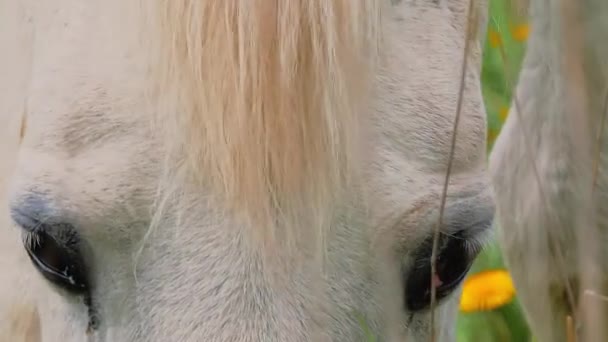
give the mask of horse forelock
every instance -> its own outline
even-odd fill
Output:
[[[264,241],[293,238],[298,226],[324,227],[331,216],[336,194],[348,183],[355,154],[353,146],[357,140],[358,125],[376,49],[380,2],[372,0],[342,1],[311,0],[307,2],[221,1],[162,0],[155,4],[153,22],[157,30],[154,35],[158,60],[153,75],[157,85],[158,97],[171,111],[159,110],[157,122],[163,129],[171,158],[168,174],[182,174],[190,182],[212,189],[234,215],[244,216],[254,228],[254,233]],[[167,183],[174,182],[176,178],[171,176]]]

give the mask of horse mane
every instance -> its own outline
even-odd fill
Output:
[[[330,219],[336,195],[347,183],[352,173],[349,169],[355,157],[353,146],[358,130],[359,115],[370,80],[370,73],[377,50],[380,4],[374,0],[318,0],[296,1],[236,0],[208,1],[179,0],[159,0],[155,7],[159,60],[153,73],[158,85],[158,95],[179,111],[161,111],[156,119],[167,135],[166,140],[178,162],[172,161],[170,168],[197,184],[213,190],[235,217],[245,217],[265,241],[280,231],[288,237],[290,226],[325,226],[320,220]]]

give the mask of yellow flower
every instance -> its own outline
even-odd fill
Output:
[[[488,39],[490,46],[494,48],[498,47],[502,45],[502,38],[500,35],[500,33],[495,30],[491,28],[490,28],[488,32]]]
[[[478,311],[488,311],[498,308],[511,302],[515,296],[515,289],[510,276],[506,270],[488,270],[469,276],[464,282],[462,295],[460,299],[460,311],[467,313]]]
[[[506,120],[509,113],[510,108],[506,106],[502,106],[499,110],[499,118],[502,125]]]
[[[517,41],[522,42],[526,41],[529,35],[530,28],[528,24],[524,23],[525,24],[519,24],[512,28],[512,33],[511,31],[513,38]]]

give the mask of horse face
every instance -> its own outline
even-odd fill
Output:
[[[82,341],[87,334],[106,341],[256,341],[363,340],[362,319],[381,340],[428,338],[430,270],[428,266],[451,143],[451,135],[460,85],[459,76],[464,44],[466,2],[391,1],[383,25],[383,51],[374,84],[374,96],[362,145],[361,185],[341,211],[326,239],[327,253],[323,272],[317,268],[316,255],[292,254],[277,248],[275,261],[267,261],[259,247],[244,233],[249,227],[225,211],[208,191],[186,184],[179,186],[179,199],[160,198],[157,191],[165,163],[163,145],[150,117],[153,110],[145,94],[145,56],[138,44],[136,6],[125,1],[82,2],[65,0],[28,8],[34,28],[31,73],[23,135],[15,175],[11,181],[10,208],[12,219],[21,228],[25,249],[39,274],[31,283],[43,283],[46,289],[32,291],[41,317],[42,335],[51,340]],[[453,322],[457,289],[492,218],[493,209],[484,176],[485,150],[485,120],[479,84],[480,46],[475,41],[469,66],[439,249],[438,274],[439,322],[442,336],[448,339]],[[162,215],[154,216],[157,207],[163,207]]]
[[[377,251],[385,254],[380,258],[382,265],[380,275],[387,286],[398,285],[379,300],[385,311],[385,319],[393,326],[405,321],[409,322],[409,338],[427,340],[429,317],[427,307],[428,297],[423,296],[428,289],[420,279],[428,279],[428,269],[419,266],[427,264],[430,254],[430,239],[438,223],[440,200],[444,183],[460,86],[467,1],[433,4],[429,2],[403,1],[388,14],[385,24],[383,63],[378,75],[372,127],[374,145],[367,171],[372,217]],[[456,139],[453,162],[443,219],[442,233],[457,238],[461,235],[468,246],[463,249],[473,252],[493,218],[493,202],[489,195],[485,170],[485,142],[486,122],[480,87],[481,44],[473,39],[471,44],[460,119]],[[451,301],[444,298],[440,319],[445,336],[449,335],[456,308],[456,294]],[[457,279],[473,254],[455,252],[447,266],[452,271],[446,278]],[[389,334],[396,339],[403,338],[403,330]],[[485,15],[484,2],[478,2],[481,15]],[[480,20],[480,29],[485,25],[485,20]],[[463,262],[459,268],[457,259]]]

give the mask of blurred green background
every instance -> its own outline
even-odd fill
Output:
[[[490,150],[494,141],[506,117],[511,100],[512,84],[516,83],[517,77],[525,47],[527,35],[527,23],[521,18],[516,16],[516,11],[509,7],[511,0],[490,0],[489,20],[484,55],[482,74],[482,90],[488,116],[488,149]],[[480,311],[468,313],[461,312],[458,318],[457,327],[457,342],[504,342],[511,341],[524,342],[531,341],[531,335],[516,297],[512,302],[503,306],[490,311]],[[494,242],[481,253],[468,276],[487,270],[506,269],[498,245]]]

